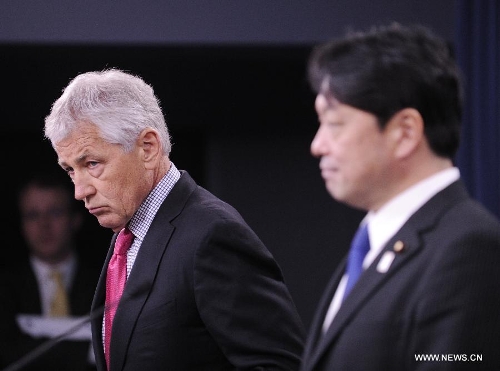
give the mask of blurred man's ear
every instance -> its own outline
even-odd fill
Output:
[[[405,158],[415,152],[425,139],[424,126],[423,119],[419,111],[413,108],[404,108],[393,115],[388,125],[390,125],[393,132],[391,133],[394,137],[396,141],[395,154],[398,158]]]

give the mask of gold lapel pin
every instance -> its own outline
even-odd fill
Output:
[[[399,240],[394,243],[393,250],[397,253],[401,253],[404,249],[405,245],[404,244],[401,240]]]

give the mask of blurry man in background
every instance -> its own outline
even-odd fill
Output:
[[[102,262],[96,257],[91,260],[90,255],[83,256],[77,248],[75,238],[82,225],[83,215],[74,200],[70,181],[65,177],[50,173],[35,174],[22,185],[19,191],[18,202],[21,230],[28,252],[28,256],[10,264],[0,274],[0,368],[20,360],[41,345],[45,344],[89,313]],[[23,370],[33,370],[82,371],[95,369],[92,350],[90,346],[90,329],[88,324],[87,329],[83,328],[47,351],[35,357]]]

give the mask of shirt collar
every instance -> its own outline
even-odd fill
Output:
[[[30,261],[34,271],[37,277],[45,278],[49,277],[51,272],[54,270],[58,270],[63,276],[65,281],[69,280],[72,276],[72,274],[76,265],[76,255],[72,252],[68,258],[62,262],[55,265],[48,264],[39,258],[33,255],[30,256]]]
[[[143,240],[155,216],[161,205],[172,189],[180,177],[180,173],[172,161],[170,168],[165,175],[142,203],[134,214],[129,223],[128,227],[134,235],[136,239]]]
[[[373,260],[378,254],[393,235],[405,224],[407,220],[431,198],[439,192],[460,178],[459,168],[453,167],[441,171],[415,184],[392,199],[383,206],[376,212],[370,211],[363,220],[362,223],[369,223],[370,252],[366,259]]]

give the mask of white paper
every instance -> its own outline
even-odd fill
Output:
[[[88,316],[78,317],[74,316],[57,318],[59,317],[47,317],[39,315],[25,314],[18,314],[16,319],[19,326],[23,332],[30,335],[35,338],[40,337],[45,337],[54,338],[68,331],[69,333],[65,336],[65,340],[91,340],[91,330],[89,322],[80,325],[88,319]],[[75,329],[73,331],[69,331],[71,329]]]

